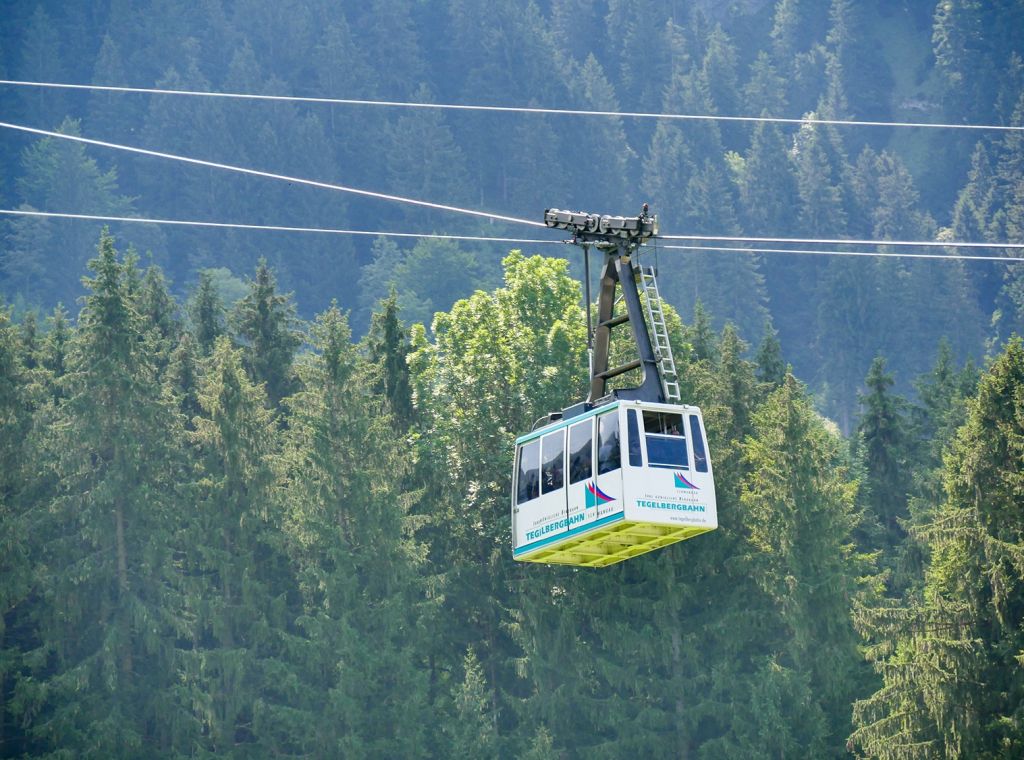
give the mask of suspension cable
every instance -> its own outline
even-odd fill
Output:
[[[540,228],[546,228],[542,222],[372,191],[336,184],[301,178],[147,149],[4,122],[0,122],[0,128],[4,128],[149,156],[288,182],[424,207]],[[713,242],[803,244],[839,246],[850,245],[962,248],[987,248],[1024,249],[1024,243],[955,241],[914,241],[820,238],[800,238],[690,235],[661,235],[661,240],[688,240]]]
[[[809,118],[792,118],[765,116],[736,116],[708,114],[592,110],[474,104],[428,103],[422,102],[277,95],[120,86],[92,84],[80,84],[15,80],[0,80],[0,85],[19,87],[30,87],[178,96],[338,105],[370,106],[398,108],[533,114],[670,120],[768,123],[800,125],[857,126],[932,129],[1005,131],[1024,131],[1024,126],[980,124],[912,122]]]
[[[204,160],[186,156],[98,140],[85,137],[4,122],[0,122],[0,127],[33,134],[124,151],[147,156],[167,159],[195,165],[226,170],[244,174],[369,197],[477,217],[537,227],[544,227],[544,223],[494,213],[470,209],[368,190],[263,171],[240,166]]]
[[[398,232],[385,230],[361,230],[187,220],[39,211],[32,209],[0,209],[0,215],[124,223],[129,223],[278,232],[318,233],[326,234],[417,239],[450,240],[470,242],[503,243],[526,245],[564,245],[573,241],[564,239],[533,239],[493,236],[479,236],[439,233]],[[961,256],[942,254],[866,251],[841,251],[837,250],[691,245],[658,245],[658,238],[652,238],[650,242],[656,255],[658,249],[755,254],[783,254],[934,259],[963,262],[976,261],[989,261],[1009,263],[1024,262],[1024,257],[984,256]]]
[[[509,237],[477,236],[436,233],[420,233],[309,227],[253,224],[122,216],[39,211],[32,209],[0,209],[1,215],[125,223],[135,223],[190,227],[329,234],[340,235],[426,239],[445,239],[476,242],[493,242],[527,244],[560,244],[565,241],[557,240],[529,239]]]
[[[912,241],[877,239],[808,238],[730,236],[685,235],[660,235],[661,240],[675,240],[721,242],[736,242],[821,245],[838,246],[854,245],[859,246],[942,247],[940,248],[989,248],[1024,249],[1024,243],[998,242],[940,241]]]

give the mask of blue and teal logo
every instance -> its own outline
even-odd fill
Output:
[[[596,481],[589,481],[586,487],[586,492],[585,507],[589,508],[614,501],[614,498],[606,494],[597,486]]]
[[[674,481],[676,489],[691,490],[699,490],[697,486],[696,486],[687,479],[683,473],[678,472],[674,472]]]

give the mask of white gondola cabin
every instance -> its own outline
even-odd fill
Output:
[[[512,516],[514,559],[522,561],[597,567],[607,566],[717,528],[715,488],[701,412],[698,407],[633,400],[617,400],[579,415],[555,422],[517,439],[512,494]]]

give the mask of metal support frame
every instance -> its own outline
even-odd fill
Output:
[[[641,371],[641,382],[637,387],[613,390],[609,397],[616,399],[650,401],[662,403],[666,400],[650,335],[645,319],[631,260],[635,244],[625,241],[615,241],[613,245],[598,246],[606,253],[600,280],[597,324],[593,334],[593,358],[591,364],[591,381],[587,405],[597,405],[608,397],[606,381],[639,367]],[[611,329],[628,321],[638,352],[638,358],[620,366],[609,368]],[[616,288],[620,285],[626,312],[618,315],[614,314]]]

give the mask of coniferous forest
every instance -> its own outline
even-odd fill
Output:
[[[1024,266],[971,256],[1021,256],[1020,249],[956,247],[955,242],[1024,243],[1024,132],[810,124],[814,119],[1024,126],[1024,4],[1018,0],[529,1],[269,0],[5,2],[0,10],[0,79],[219,92],[685,114],[808,117],[798,124],[469,112],[0,86],[1,121],[266,171],[538,220],[545,206],[634,215],[648,201],[667,234],[933,241],[946,260],[661,248],[648,254],[657,265],[684,401],[702,407],[715,473],[720,529],[602,570],[514,563],[508,534],[513,442],[539,418],[587,395],[587,333],[579,253],[507,243],[177,227],[3,215],[0,230],[0,757],[689,758],[1016,758],[1024,752],[1024,342]],[[522,237],[522,227],[0,129],[0,208],[15,210],[486,237]]]

